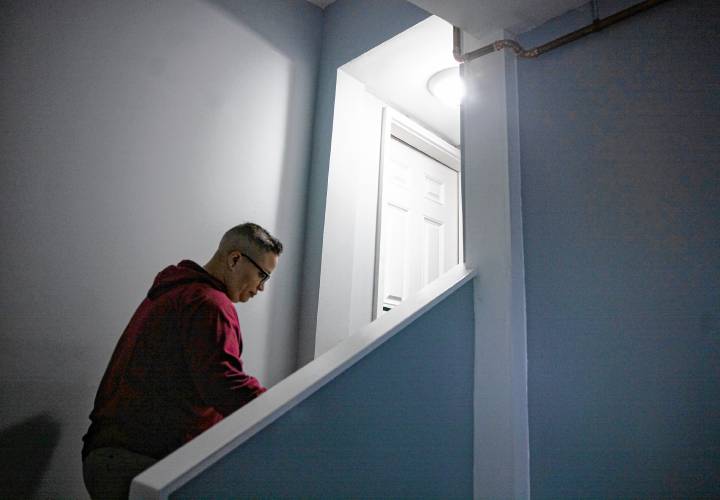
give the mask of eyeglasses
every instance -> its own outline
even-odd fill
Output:
[[[263,285],[270,277],[270,273],[266,272],[261,266],[245,253],[241,253],[241,255],[250,261],[262,274],[262,278],[260,284],[261,285]]]

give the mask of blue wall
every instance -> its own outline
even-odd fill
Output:
[[[720,497],[720,140],[720,49],[717,43],[720,3],[707,0],[677,0],[534,60],[520,60],[518,66],[528,327],[531,492],[534,498]],[[523,36],[528,47],[590,22],[587,9],[567,15]],[[619,4],[600,3],[606,16]]]
[[[308,191],[306,236],[300,327],[299,366],[313,359],[320,280],[320,270],[325,212],[337,69],[341,66],[425,19],[429,14],[423,10],[403,0],[338,0],[324,10],[323,39],[316,99],[312,158],[308,180]]]
[[[473,285],[469,282],[428,312],[233,452],[172,495],[173,499],[190,498],[470,498],[472,494],[473,436]]]

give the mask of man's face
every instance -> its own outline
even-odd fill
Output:
[[[271,252],[266,252],[251,250],[246,252],[234,251],[228,255],[228,273],[225,282],[230,300],[235,303],[240,302],[246,302],[264,289],[265,283],[277,266],[278,256]]]

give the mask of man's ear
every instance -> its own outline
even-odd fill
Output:
[[[241,252],[237,251],[233,251],[228,254],[227,260],[228,258],[228,265],[229,265],[231,269],[236,267],[238,264],[241,258]]]

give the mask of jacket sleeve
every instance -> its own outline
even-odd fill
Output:
[[[206,298],[195,303],[187,311],[187,320],[181,336],[184,354],[190,373],[191,378],[200,396],[207,405],[212,406],[223,415],[228,415],[267,390],[256,379],[245,373],[241,359],[242,349],[242,340],[236,313],[232,304],[224,306]]]

